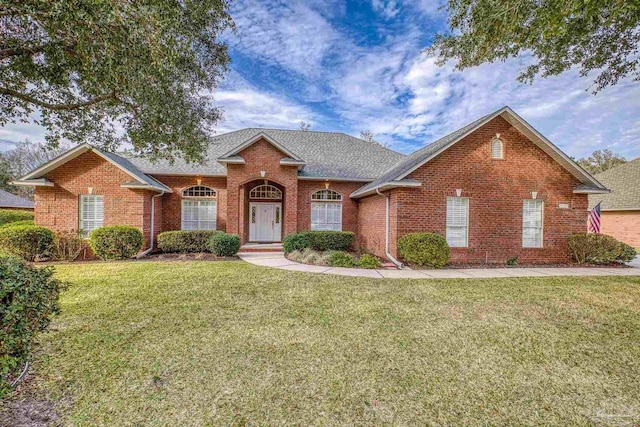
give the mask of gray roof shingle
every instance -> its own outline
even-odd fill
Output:
[[[365,193],[380,186],[385,183],[392,182],[412,169],[441,149],[464,134],[495,113],[494,112],[483,117],[451,133],[420,149],[403,159],[385,173],[372,182],[362,187],[353,193],[354,196]]]
[[[165,161],[153,163],[144,158],[128,156],[128,160],[145,173],[155,175],[174,175],[178,174],[199,175],[226,175],[226,167],[216,162],[218,158],[260,133],[265,134],[295,154],[307,164],[298,174],[302,177],[357,179],[375,179],[406,156],[386,148],[374,142],[370,142],[341,133],[291,130],[247,128],[214,137],[202,164],[189,164],[179,159],[172,163]]]
[[[34,202],[30,200],[13,194],[0,189],[0,208],[25,208],[34,209]]]
[[[595,194],[589,196],[589,208],[593,207],[600,201],[602,201],[601,209],[610,210],[622,210],[635,209],[640,210],[640,157],[634,160],[608,170],[596,175],[595,178],[613,192],[606,194]]]

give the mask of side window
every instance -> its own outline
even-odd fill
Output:
[[[543,208],[544,204],[542,200],[524,200],[523,205],[523,219],[522,242],[522,246],[525,248],[543,248]]]
[[[342,231],[342,195],[332,190],[325,189],[314,192],[311,197],[311,230],[321,230]]]
[[[82,232],[86,238],[92,230],[103,226],[104,218],[104,210],[103,195],[81,195],[79,202],[79,223],[78,227]]]
[[[468,247],[468,235],[469,199],[461,197],[448,197],[447,200],[446,225],[446,240],[450,247]]]

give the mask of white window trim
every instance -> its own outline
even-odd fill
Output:
[[[80,195],[79,200],[79,206],[78,227],[82,232],[84,237],[87,238],[91,231],[98,228],[104,226],[104,195]],[[102,211],[99,218],[96,214],[96,218],[92,220],[84,220],[85,200],[93,200],[94,210],[97,206],[96,201],[101,200]],[[100,224],[93,228],[85,228],[85,221],[89,221]]]
[[[504,159],[504,142],[499,138],[493,138],[491,142],[491,158],[494,159]],[[499,142],[500,146],[500,156],[498,157],[494,156],[494,144]]]
[[[448,228],[450,227],[446,222],[447,212],[445,212],[445,239],[447,240],[447,244],[451,247],[456,248],[469,248],[469,231],[470,202],[468,197],[460,197],[448,196],[447,199],[447,204],[446,209],[448,212],[448,205],[449,199],[462,199],[466,200],[466,223],[465,244],[462,246],[451,246],[448,240]],[[452,227],[461,227],[459,226],[450,226]]]
[[[544,210],[545,204],[543,200],[535,199],[525,199],[523,202],[522,214],[523,218],[521,233],[522,231],[522,247],[532,249],[539,249],[544,247]],[[540,242],[539,246],[525,246],[524,231],[525,228],[524,223],[524,203],[528,201],[533,201],[540,202],[541,210],[541,214],[540,237]],[[527,228],[532,228],[531,226]]]
[[[181,203],[181,230],[191,231],[200,230],[217,230],[217,200],[213,198],[184,198]],[[197,204],[198,219],[194,220],[185,220],[185,202]],[[200,219],[200,208],[202,203],[213,203],[213,219]],[[196,221],[198,225],[197,228],[185,228],[186,223],[192,223]],[[212,228],[205,228],[201,227],[201,223],[205,223],[203,222],[212,223]]]

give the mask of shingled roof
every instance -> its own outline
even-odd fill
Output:
[[[0,190],[0,208],[9,208],[34,209],[34,202],[28,199],[20,197],[11,193],[7,192],[3,190]]]
[[[589,195],[589,209],[602,200],[601,210],[640,210],[640,158],[613,168],[596,175],[595,178],[612,191],[610,194]]]
[[[145,173],[153,175],[183,175],[226,176],[226,167],[218,162],[221,157],[228,155],[247,142],[262,134],[275,141],[288,151],[295,154],[295,158],[303,160],[305,164],[303,169],[298,173],[300,177],[319,178],[350,179],[368,181],[378,177],[406,156],[375,143],[356,138],[343,133],[253,128],[249,128],[214,136],[206,154],[204,164],[191,164],[179,159],[172,163],[165,161],[154,162],[138,157],[128,157],[129,160]]]
[[[441,138],[406,157],[374,181],[362,187],[350,195],[355,198],[371,194],[378,190],[383,190],[395,187],[416,186],[415,181],[406,178],[412,171],[425,164],[445,150],[453,145],[478,128],[499,116],[508,122],[572,174],[582,182],[575,188],[573,192],[609,192],[606,188],[572,160],[507,106],[505,106]]]

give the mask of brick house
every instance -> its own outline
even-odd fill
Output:
[[[594,206],[601,201],[601,233],[610,235],[623,242],[640,249],[640,157],[632,161],[600,173],[594,177],[612,191],[610,194],[595,194],[589,196],[589,209]]]
[[[101,225],[128,224],[142,229],[146,248],[152,246],[156,235],[163,231],[185,229],[217,229],[240,235],[242,242],[278,242],[289,233],[302,230],[343,230],[355,232],[358,247],[396,262],[398,237],[415,230],[440,233],[450,243],[453,262],[502,262],[517,255],[521,261],[546,263],[567,260],[566,237],[569,233],[584,231],[589,193],[604,193],[609,191],[509,108],[504,107],[406,156],[376,144],[340,133],[265,129],[244,129],[214,137],[203,164],[152,162],[144,159],[105,152],[84,143],[21,178],[17,184],[35,186],[35,222],[55,230],[74,229],[90,230]]]

